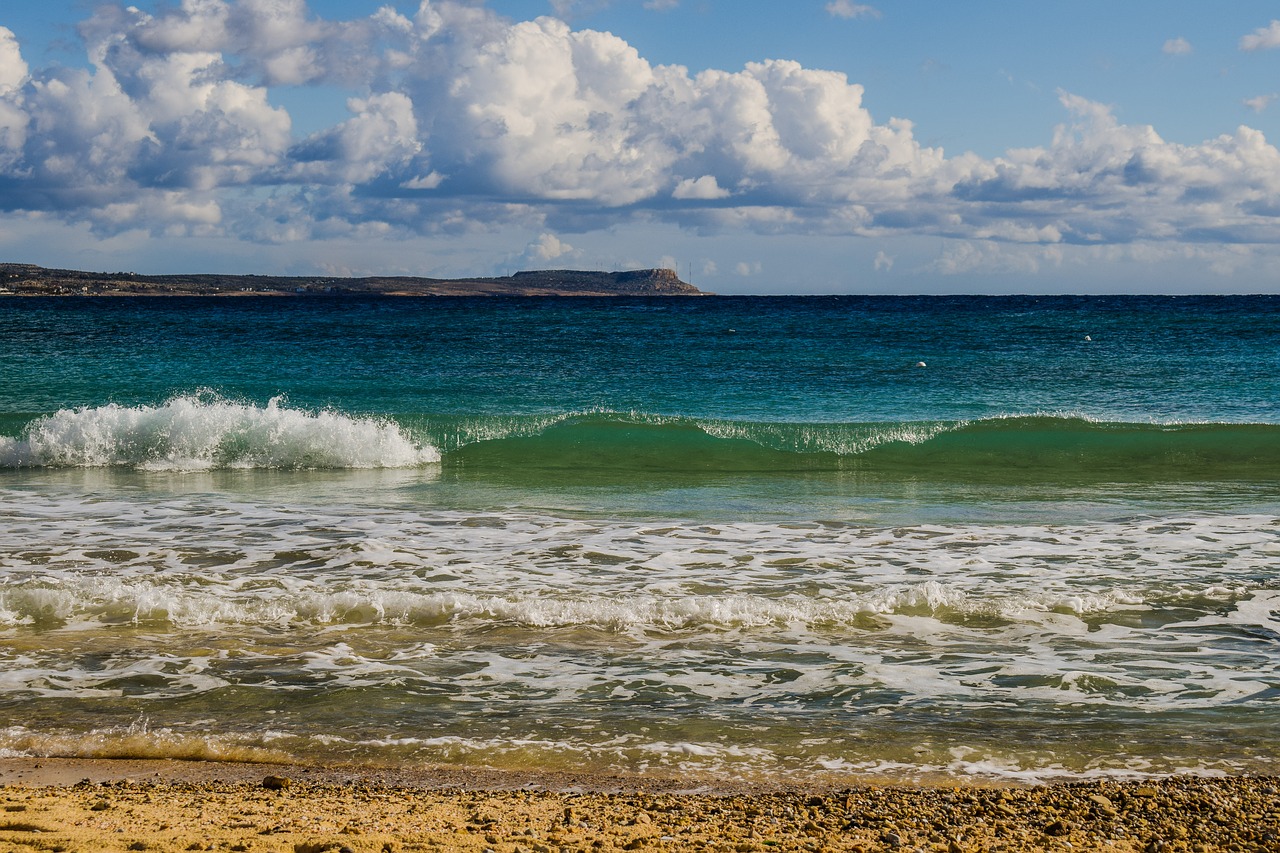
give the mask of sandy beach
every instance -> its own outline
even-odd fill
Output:
[[[0,851],[165,851],[216,850],[309,853],[328,851],[490,850],[496,853],[613,850],[712,850],[983,851],[987,850],[1266,851],[1280,850],[1280,780],[1269,777],[1202,778],[1178,777],[1132,782],[1096,782],[1027,787],[871,785],[833,791],[635,777],[589,777],[451,770],[418,772],[194,762],[51,759],[0,760]]]

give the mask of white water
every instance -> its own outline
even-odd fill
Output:
[[[329,411],[312,412],[288,407],[275,398],[264,407],[226,400],[210,394],[177,396],[158,406],[123,406],[116,404],[77,409],[64,409],[31,422],[22,438],[0,437],[0,468],[45,466],[58,467],[94,467],[117,466],[156,471],[198,471],[214,469],[405,468],[440,462],[438,449],[418,445],[392,422]]]

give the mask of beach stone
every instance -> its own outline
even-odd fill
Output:
[[[1044,834],[1055,837],[1061,837],[1069,834],[1070,830],[1069,826],[1063,820],[1055,820],[1044,828]]]
[[[291,781],[288,777],[269,775],[262,780],[262,788],[270,790],[283,790],[291,786]]]
[[[334,841],[311,841],[298,843],[294,845],[294,853],[330,853],[332,851],[350,850],[339,843]]]

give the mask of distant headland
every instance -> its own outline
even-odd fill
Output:
[[[347,277],[190,274],[166,275],[144,275],[126,272],[102,273],[45,268],[26,264],[0,263],[0,296],[295,296],[318,295],[440,296],[700,296],[709,294],[683,281],[670,269],[652,269],[615,272],[567,270],[524,271],[503,277],[452,279],[394,276]]]

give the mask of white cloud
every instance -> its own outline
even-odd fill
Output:
[[[1240,49],[1246,51],[1253,51],[1269,49],[1280,47],[1280,20],[1272,20],[1268,26],[1256,30],[1251,34],[1241,37],[1239,44]]]
[[[360,183],[369,181],[392,168],[409,163],[422,149],[412,103],[407,96],[400,93],[385,93],[365,99],[350,99],[347,106],[353,117],[330,130],[313,135],[292,153],[296,161],[295,172],[306,181]],[[417,182],[412,188],[425,188],[429,176],[411,179]]]
[[[831,0],[825,7],[828,14],[837,17],[848,19],[863,17],[881,18],[881,12],[871,5],[856,3],[851,0]]]
[[[454,34],[451,42],[421,45],[416,71],[423,76],[412,83],[415,100],[434,114],[439,154],[449,174],[466,169],[486,190],[507,195],[562,200],[587,200],[609,206],[626,205],[654,195],[662,189],[676,156],[659,126],[645,115],[637,101],[657,84],[657,75],[630,45],[612,35],[587,31],[575,32],[558,19],[546,18],[493,29],[479,27]],[[430,72],[447,68],[443,81]]]
[[[581,253],[572,246],[562,241],[555,234],[543,232],[538,238],[527,246],[521,258],[523,262],[535,265],[543,265],[550,261],[578,257]]]
[[[656,11],[668,11],[679,6],[680,0],[646,0],[643,4],[644,8]]]
[[[163,234],[175,224],[268,242],[481,233],[511,225],[543,236],[527,249],[531,262],[576,257],[554,233],[584,233],[626,222],[661,222],[704,231],[794,235],[923,235],[987,245],[1043,247],[1213,240],[1280,244],[1280,152],[1260,132],[1244,126],[1195,146],[1166,142],[1152,127],[1121,124],[1108,106],[1061,92],[1066,121],[1041,145],[986,158],[923,146],[906,118],[876,119],[863,104],[864,88],[838,72],[809,68],[789,59],[755,62],[733,71],[652,65],[623,39],[548,17],[512,23],[481,4],[426,0],[410,18],[387,6],[366,19],[320,20],[302,0],[185,0],[152,13],[105,4],[81,26],[91,70],[29,69],[11,32],[0,27],[0,176],[5,179],[4,210],[57,215],[110,233],[140,228]],[[316,98],[351,87],[346,116],[300,140],[271,89],[283,85],[314,88]],[[871,14],[861,4],[831,3],[832,14]],[[895,260],[886,254],[874,263],[887,272]],[[1274,95],[1245,102],[1260,111]]]
[[[679,182],[672,194],[673,198],[685,200],[711,200],[727,198],[732,194],[719,186],[716,179],[713,175],[704,175],[696,179],[685,179]]]
[[[22,57],[19,45],[13,32],[6,27],[0,26],[0,96],[6,96],[13,95],[26,82],[29,72],[29,67]]]
[[[23,107],[22,87],[28,81],[29,67],[23,59],[16,37],[9,29],[0,26],[0,170],[13,167],[19,159],[27,138],[28,116]]]
[[[1261,113],[1274,101],[1280,96],[1280,94],[1270,93],[1243,100],[1244,105],[1250,108],[1256,113]]]
[[[1149,126],[1121,126],[1107,107],[1063,92],[1062,104],[1077,117],[1074,123],[1058,128],[1049,147],[1011,151],[993,161],[973,163],[968,177],[957,184],[955,195],[966,204],[955,211],[963,223],[951,232],[957,236],[989,236],[1007,240],[1094,242],[1127,242],[1143,239],[1181,239],[1280,240],[1274,212],[1280,204],[1280,152],[1257,131],[1246,127],[1193,147],[1167,143]]]
[[[735,272],[738,276],[747,277],[760,274],[763,270],[763,264],[759,261],[754,261],[750,262],[742,261],[735,265]]]
[[[416,176],[401,183],[402,188],[413,190],[435,190],[446,178],[438,172],[433,171],[428,174]]]
[[[1191,54],[1193,51],[1192,45],[1184,38],[1179,37],[1166,40],[1162,48],[1162,52],[1168,55],[1173,55],[1178,56]]]
[[[873,263],[873,267],[875,271],[891,271],[895,262],[895,258],[881,250],[876,253]]]

